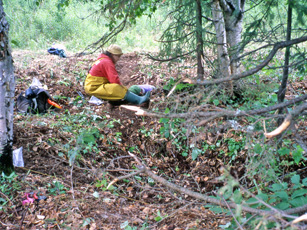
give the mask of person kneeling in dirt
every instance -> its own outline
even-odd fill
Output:
[[[118,46],[113,44],[108,47],[106,51],[99,56],[92,66],[86,78],[84,86],[85,92],[98,98],[109,101],[110,105],[118,105],[126,103],[130,103],[138,105],[149,101],[150,97],[150,91],[146,92],[144,96],[140,96],[134,93],[121,84],[118,74],[115,68],[115,65],[118,61],[123,53],[122,54],[122,49]]]

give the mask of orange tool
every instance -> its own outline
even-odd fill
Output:
[[[47,101],[50,105],[60,109],[62,109],[62,107],[60,105],[49,99],[47,99]]]

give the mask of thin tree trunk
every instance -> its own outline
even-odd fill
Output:
[[[289,66],[290,50],[290,46],[288,47],[286,47],[285,55],[285,59],[284,64],[282,81],[278,92],[278,102],[280,103],[284,101],[285,96],[287,87],[287,83],[289,74]],[[287,23],[287,32],[286,39],[287,41],[291,40],[292,22],[292,0],[289,0],[288,8]],[[279,111],[280,115],[281,114],[283,110],[281,108]],[[282,121],[283,120],[278,120],[279,125]]]
[[[197,79],[199,80],[203,80],[204,75],[204,71],[202,63],[203,55],[203,47],[202,28],[202,15],[201,0],[196,0],[196,31],[197,49]]]
[[[212,15],[214,22],[216,33],[217,43],[217,49],[219,64],[220,75],[219,78],[226,78],[230,76],[230,61],[227,46],[226,33],[225,28],[225,24],[223,14],[218,0],[214,0],[212,3]]]
[[[0,172],[3,171],[9,173],[13,168],[12,155],[13,133],[13,111],[14,97],[15,85],[13,63],[10,46],[9,45],[9,40],[8,36],[9,28],[8,22],[6,21],[5,14],[3,8],[3,4],[2,0],[0,0]]]

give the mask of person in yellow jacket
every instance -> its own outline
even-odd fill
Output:
[[[121,48],[117,45],[113,44],[107,48],[105,52],[101,54],[92,66],[86,78],[84,86],[85,92],[98,98],[109,101],[112,104],[118,104],[115,102],[120,102],[119,105],[126,102],[134,104],[141,104],[148,101],[150,96],[150,92],[147,92],[144,96],[140,96],[135,94],[130,91],[124,86],[121,83],[116,70],[115,65],[118,61],[123,53]]]

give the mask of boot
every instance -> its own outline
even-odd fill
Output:
[[[147,92],[144,96],[139,96],[129,91],[128,90],[125,96],[124,100],[130,103],[138,105],[143,103],[149,101],[150,93],[151,92]]]
[[[123,100],[120,100],[116,101],[108,101],[108,107],[110,111],[112,111],[116,108],[123,104],[125,104],[125,101]]]

